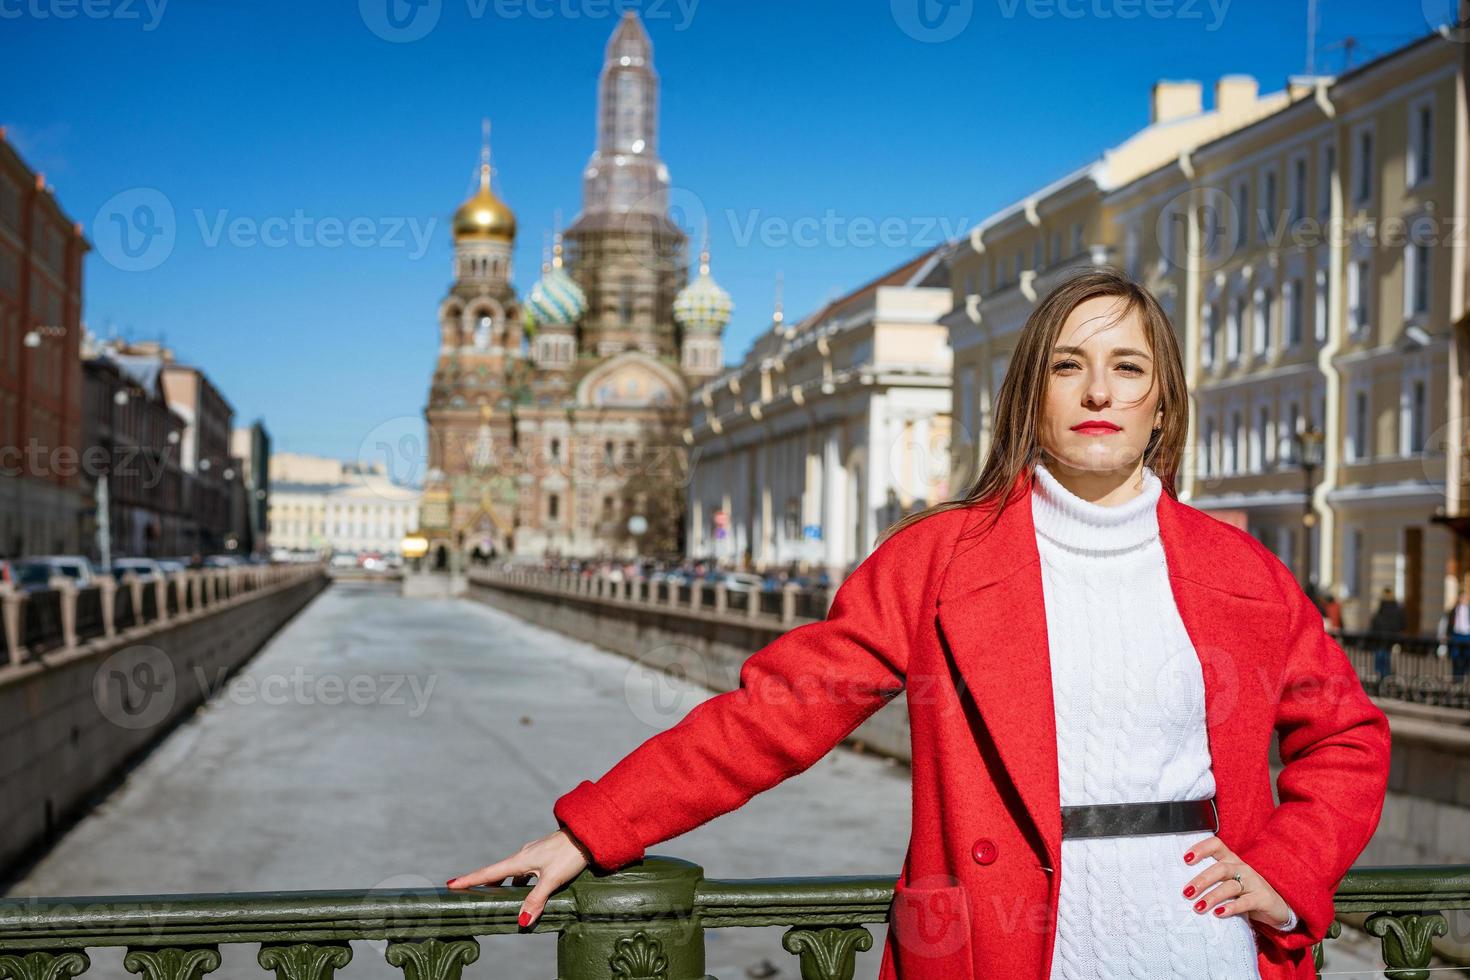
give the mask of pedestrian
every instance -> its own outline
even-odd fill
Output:
[[[1442,621],[1441,638],[1446,641],[1451,664],[1453,682],[1457,684],[1464,682],[1470,671],[1470,592],[1462,588],[1459,592],[1456,601],[1447,611]]]
[[[1392,671],[1391,655],[1393,645],[1406,629],[1406,620],[1404,612],[1391,587],[1385,587],[1381,592],[1379,605],[1370,620],[1369,631],[1375,652],[1374,660],[1377,686],[1381,689],[1387,677]]]
[[[1328,630],[1335,634],[1340,634],[1342,630],[1342,606],[1334,588],[1330,584],[1325,591],[1326,598],[1325,603],[1324,616]]]
[[[794,628],[753,654],[741,668],[739,689],[711,697],[670,729],[648,739],[596,780],[584,780],[554,802],[557,830],[448,885],[535,885],[523,900],[521,925],[536,921],[553,892],[582,872],[615,872],[644,858],[647,848],[698,827],[813,765],[873,713],[905,692],[911,739],[911,836],[891,906],[879,980],[1142,976],[1163,980],[1308,980],[1315,977],[1312,950],[1334,920],[1334,891],[1379,824],[1389,769],[1389,727],[1289,568],[1251,535],[1177,500],[1175,482],[1185,449],[1190,399],[1175,331],[1152,293],[1112,270],[1089,270],[1063,282],[1037,304],[1020,332],[995,404],[992,439],[982,471],[963,495],[901,519],[838,590],[826,619]],[[1287,801],[1278,809],[1271,794],[1270,749],[1277,732]]]

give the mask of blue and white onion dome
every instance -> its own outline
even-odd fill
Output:
[[[707,249],[701,253],[699,275],[677,294],[674,303],[674,318],[682,327],[718,332],[731,320],[733,306],[730,296],[710,277],[709,254]]]
[[[524,304],[524,318],[529,326],[541,325],[562,326],[574,323],[585,313],[588,304],[583,290],[562,267],[562,247],[558,237],[553,260],[549,267],[544,265],[542,278],[533,286]]]

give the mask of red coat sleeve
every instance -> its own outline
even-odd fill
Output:
[[[1370,700],[1344,651],[1325,630],[1322,618],[1288,571],[1273,554],[1270,558],[1287,602],[1287,655],[1278,695],[1275,724],[1283,767],[1276,778],[1279,803],[1262,830],[1235,853],[1265,878],[1297,914],[1300,924],[1289,931],[1258,927],[1256,934],[1284,950],[1302,949],[1323,939],[1334,917],[1334,893],[1345,874],[1364,849],[1378,825],[1386,794],[1390,760],[1390,728],[1385,714]]]
[[[611,871],[642,859],[647,847],[679,835],[740,807],[754,796],[809,768],[903,689],[912,640],[929,592],[948,551],[939,551],[933,525],[945,523],[937,514],[914,523],[885,539],[839,587],[826,619],[793,628],[751,655],[741,667],[738,688],[703,701],[672,727],[646,740],[596,781],[585,780],[554,802],[553,812],[559,824],[580,841],[598,868]]]

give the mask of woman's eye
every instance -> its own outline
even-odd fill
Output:
[[[1060,370],[1066,368],[1073,368],[1077,367],[1077,363],[1072,360],[1065,360],[1056,363],[1052,366],[1054,370]]]
[[[1139,366],[1128,362],[1124,362],[1119,365],[1120,369],[1135,373],[1140,375],[1144,373],[1143,369]]]

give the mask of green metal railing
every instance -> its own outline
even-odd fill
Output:
[[[463,969],[480,957],[477,937],[519,933],[516,917],[528,887],[449,890],[423,888],[395,892],[327,891],[87,898],[0,898],[0,980],[63,980],[84,974],[90,965],[87,948],[125,946],[124,968],[148,980],[200,980],[222,964],[221,946],[259,942],[257,964],[281,980],[329,980],[352,960],[351,940],[387,940],[385,959],[409,980],[460,980]],[[556,932],[558,980],[705,980],[705,929],[786,926],[782,946],[798,960],[802,980],[851,980],[858,955],[875,947],[868,925],[886,922],[895,884],[893,877],[848,877],[708,880],[697,865],[667,857],[652,857],[614,875],[598,877],[587,872],[553,896],[531,932]],[[1337,911],[1368,913],[1364,928],[1381,940],[1388,978],[1426,980],[1433,936],[1447,934],[1446,911],[1470,909],[1469,866],[1369,868],[1350,872],[1337,894]]]

